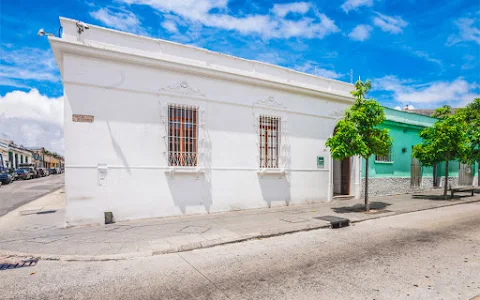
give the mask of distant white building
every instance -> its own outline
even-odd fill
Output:
[[[33,160],[33,156],[32,152],[28,149],[20,145],[16,145],[12,140],[8,140],[0,139],[0,154],[2,154],[4,162],[6,168],[10,169],[14,169],[18,168],[20,164],[30,164]]]
[[[309,75],[273,65],[242,59],[176,43],[129,34],[91,25],[86,30],[74,20],[62,18],[63,34],[62,38],[48,37],[61,72],[65,94],[66,224],[101,223],[104,219],[104,212],[113,212],[116,221],[121,220],[277,206],[301,203],[332,201],[335,192],[360,197],[360,165],[357,157],[334,164],[324,142],[331,136],[341,113],[355,101],[349,93],[354,88],[351,84]]]

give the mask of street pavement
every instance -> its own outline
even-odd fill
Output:
[[[372,207],[377,209],[369,214],[357,209],[358,204],[356,200],[346,200],[323,203],[308,204],[210,214],[128,221],[114,224],[65,228],[64,212],[65,192],[61,189],[23,206],[0,218],[0,255],[30,255],[44,259],[79,260],[85,261],[113,259],[125,259],[179,252],[295,232],[323,228],[328,228],[329,222],[318,218],[325,216],[344,217],[356,222],[442,206],[457,204],[480,200],[480,195],[445,200],[439,198],[440,191],[433,191],[426,195],[399,195],[372,199]]]
[[[58,175],[52,175],[35,179],[27,180],[21,180],[15,181],[9,184],[0,186],[0,217],[15,209],[46,194],[47,194],[64,186],[64,174],[60,174]]]
[[[480,203],[470,203],[365,221],[352,226],[339,229],[322,229],[179,253],[175,253],[130,260],[85,262],[46,261],[40,260],[35,266],[9,270],[0,271],[1,299],[220,299],[389,299],[427,299],[464,300],[473,299],[480,294]]]

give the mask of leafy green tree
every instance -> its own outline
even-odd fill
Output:
[[[370,81],[363,82],[359,79],[355,84],[355,90],[350,93],[355,97],[355,102],[353,106],[345,111],[344,117],[338,123],[333,136],[326,141],[326,146],[330,147],[331,155],[334,159],[341,160],[358,155],[365,159],[366,163],[365,190],[365,210],[369,212],[368,189],[368,171],[369,157],[374,154],[381,155],[388,155],[392,141],[387,129],[381,129],[377,126],[382,123],[385,119],[383,108],[375,99],[366,99],[365,97],[371,87]]]
[[[413,149],[413,156],[419,159],[423,165],[432,166],[441,162],[445,162],[445,173],[444,196],[447,197],[449,171],[448,173],[449,161],[456,160],[463,160],[467,156],[468,150],[467,133],[466,135],[467,125],[463,118],[459,114],[452,115],[450,106],[445,106],[436,110],[433,116],[439,119],[432,127],[428,127],[420,132],[420,136],[423,140],[421,144],[415,145]]]
[[[464,160],[468,163],[473,164],[478,161],[479,165],[478,174],[480,179],[480,97],[473,100],[474,101],[469,104],[464,108],[460,109],[456,112],[467,124],[467,132],[466,130],[469,146],[468,151]],[[480,187],[480,181],[479,179],[478,184]]]

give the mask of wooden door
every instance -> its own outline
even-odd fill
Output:
[[[421,164],[419,160],[413,157],[412,156],[411,165],[411,186],[414,187],[420,187],[421,185],[422,179]]]
[[[344,195],[349,195],[350,193],[350,158],[345,158],[341,163],[341,194]]]
[[[459,169],[459,173],[458,184],[462,186],[472,186],[473,184],[473,168],[472,166],[468,164],[464,164],[460,163]]]

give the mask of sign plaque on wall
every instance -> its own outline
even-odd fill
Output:
[[[324,162],[325,164],[324,156],[317,156],[317,168],[320,169],[324,169]]]
[[[106,186],[107,182],[107,172],[108,174],[107,165],[105,164],[98,164],[97,168],[98,178],[97,176],[98,182],[98,186]]]
[[[72,121],[75,122],[92,123],[94,122],[94,116],[92,115],[73,114],[72,114]]]

